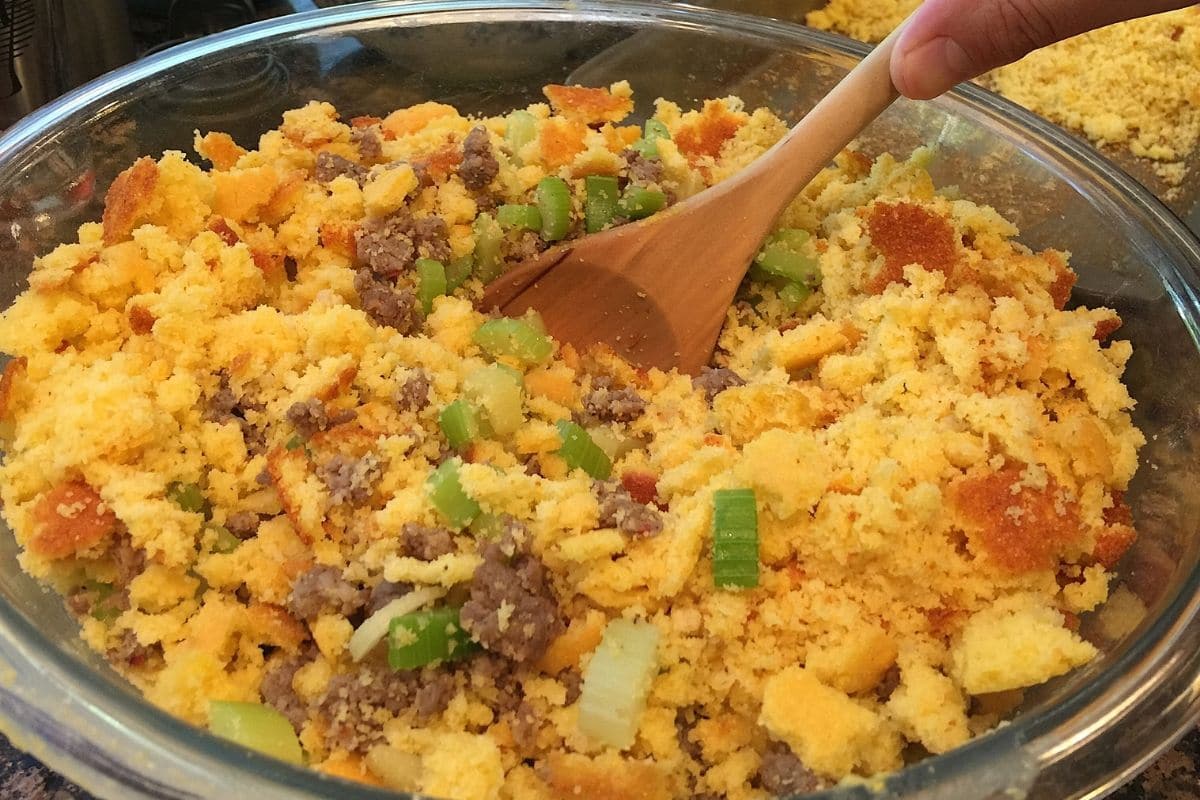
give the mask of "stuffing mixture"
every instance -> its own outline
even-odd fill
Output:
[[[1111,309],[1065,308],[1075,277],[1061,251],[1030,252],[996,211],[933,188],[923,150],[904,161],[846,151],[789,207],[731,308],[712,364],[696,375],[638,369],[605,350],[558,346],[534,316],[507,320],[475,307],[484,281],[556,241],[649,215],[738,171],[785,133],[779,118],[726,97],[687,111],[661,99],[644,127],[623,123],[634,107],[627,83],[605,88],[546,86],[547,102],[495,118],[472,118],[436,102],[345,121],[325,102],[291,111],[249,151],[221,132],[196,133],[203,169],[178,151],[136,161],[109,189],[103,218],[37,261],[28,289],[0,318],[0,348],[12,355],[0,383],[3,513],[23,550],[23,568],[61,593],[87,641],[162,710],[251,746],[334,775],[455,800],[586,797],[762,800],[888,772],[923,754],[946,752],[997,725],[1028,688],[1087,663],[1098,651],[1077,633],[1079,616],[1106,601],[1112,568],[1135,537],[1124,493],[1142,442],[1121,377],[1131,345],[1109,339],[1121,321]]]
[[[1061,42],[1033,53],[1018,62],[992,71],[979,80],[983,85],[1057,123],[1081,132],[1095,144],[1126,149],[1134,156],[1152,161],[1156,172],[1167,188],[1181,186],[1188,174],[1187,164],[1200,146],[1200,91],[1194,79],[1200,66],[1200,8],[1193,7],[1115,25]],[[807,14],[808,25],[837,31],[866,42],[880,41],[920,4],[918,0],[832,0],[827,6]]]

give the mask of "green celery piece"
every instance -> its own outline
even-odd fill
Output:
[[[445,295],[447,291],[447,279],[444,265],[438,261],[426,258],[418,258],[414,266],[417,277],[417,293],[424,315],[428,316],[432,311],[433,298]]]
[[[519,372],[501,364],[492,364],[475,370],[464,378],[462,389],[464,397],[483,413],[493,434],[506,437],[516,431],[525,422],[523,377]]]
[[[276,710],[264,704],[214,700],[209,703],[209,729],[216,735],[284,761],[297,764],[303,764],[303,754],[300,743],[290,722]]]
[[[203,514],[206,519],[210,516],[211,508],[198,485],[193,483],[176,482],[169,483],[166,490],[166,497],[186,512]]]
[[[809,286],[802,284],[789,282],[784,287],[779,290],[779,297],[790,311],[794,312],[813,294],[813,290]]]
[[[580,697],[577,705],[579,730],[591,739],[614,748],[627,749],[634,744],[654,677],[658,671],[658,648],[660,636],[654,624],[617,618],[607,624],[600,643],[584,671]]]
[[[439,423],[442,431],[451,447],[459,450],[479,437],[480,431],[479,420],[477,410],[470,404],[464,400],[458,399],[447,405],[440,414]]]
[[[524,110],[517,110],[510,113],[506,118],[506,130],[505,137],[514,160],[518,165],[522,163],[520,151],[537,136],[537,121],[533,114]]]
[[[470,533],[478,539],[496,539],[504,532],[505,524],[501,516],[482,511],[471,523],[469,529]]]
[[[541,237],[548,242],[558,241],[564,238],[570,229],[572,204],[570,189],[563,179],[553,176],[547,176],[538,183],[535,192],[536,205],[542,217]]]
[[[501,252],[503,232],[497,222],[490,214],[484,213],[477,217],[473,226],[473,232],[475,237],[474,264],[475,275],[485,284],[489,283],[501,274],[504,268]]]
[[[240,546],[241,542],[229,529],[223,526],[210,523],[205,526],[214,532],[216,537],[212,548],[213,553],[228,554],[233,552]]]
[[[725,588],[752,588],[758,586],[759,568],[759,546],[755,495],[752,489],[727,489],[714,492],[712,525],[713,545],[713,571],[715,585]]]
[[[818,286],[822,280],[817,262],[805,252],[805,246],[810,237],[806,231],[798,229],[781,229],[770,236],[756,257],[751,269],[751,279],[763,282],[779,279],[793,283],[802,284],[811,288]]]
[[[503,229],[526,229],[538,231],[542,228],[542,218],[537,206],[532,205],[507,204],[499,206],[496,211],[496,220]]]
[[[632,219],[642,219],[662,210],[667,205],[667,198],[664,192],[633,185],[629,185],[626,189],[618,204],[622,213]]]
[[[660,155],[657,144],[658,139],[671,139],[670,133],[665,124],[655,118],[651,118],[645,123],[643,137],[633,144],[632,148],[646,158],[657,159]]]
[[[470,524],[481,511],[479,504],[465,493],[459,478],[460,459],[455,458],[446,460],[433,471],[427,481],[427,490],[432,504],[454,529],[460,530]]]
[[[285,450],[291,451],[304,446],[304,439],[298,434],[294,434],[285,444]]]
[[[556,424],[563,443],[557,454],[564,459],[570,469],[579,468],[596,480],[605,480],[611,475],[612,463],[608,456],[591,438],[587,431],[577,424],[563,419]]]
[[[443,608],[409,613],[391,620],[388,638],[388,665],[394,670],[409,670],[443,662],[459,660],[476,651],[478,646],[461,626],[459,608]]]
[[[483,323],[473,334],[473,341],[482,349],[492,357],[511,356],[527,364],[539,364],[545,362],[553,353],[554,345],[544,331],[539,331],[530,320],[509,318],[497,318]]]
[[[470,254],[453,260],[445,267],[446,293],[452,292],[458,288],[471,276],[474,266],[474,258]]]
[[[590,175],[585,178],[585,224],[587,233],[596,233],[607,227],[615,217],[618,209],[619,193],[617,178],[612,176]]]

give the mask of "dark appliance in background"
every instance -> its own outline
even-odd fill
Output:
[[[319,7],[310,0],[0,0],[0,130],[8,127],[22,117],[68,91],[112,69],[181,42],[260,20]]]

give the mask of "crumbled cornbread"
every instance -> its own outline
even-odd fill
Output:
[[[13,355],[0,382],[3,508],[30,573],[56,587],[83,621],[84,636],[164,710],[204,725],[213,701],[265,702],[291,721],[310,762],[327,773],[462,800],[577,796],[757,800],[899,768],[907,742],[941,753],[1000,719],[970,697],[1032,686],[1087,662],[1096,652],[1068,624],[1106,599],[1109,573],[1134,536],[1123,498],[1142,442],[1121,377],[1130,346],[1104,340],[1120,322],[1110,310],[1064,309],[1074,277],[1062,252],[1030,252],[995,212],[935,191],[921,151],[904,161],[846,153],[793,203],[782,220],[813,265],[812,295],[798,300],[772,279],[748,278],[722,332],[713,368],[696,377],[637,368],[602,350],[547,345],[546,357],[520,357],[481,346],[480,273],[493,246],[504,267],[546,247],[537,229],[515,225],[485,245],[495,206],[530,203],[542,178],[566,179],[578,233],[586,176],[603,174],[674,201],[737,171],[784,133],[776,116],[726,97],[688,112],[660,99],[654,116],[668,129],[647,156],[641,129],[620,123],[633,105],[625,83],[608,90],[555,87],[525,114],[472,120],[436,102],[343,123],[329,104],[309,103],[246,150],[219,132],[195,137],[206,171],[176,152],[139,160],[111,186],[103,221],[38,260],[27,291],[0,318],[0,348]],[[645,708],[635,712],[633,745],[618,750],[581,731],[580,682],[616,618],[657,629]],[[758,586],[737,591],[713,585],[713,493],[730,488],[753,489],[757,512]],[[428,606],[457,615],[438,632],[462,648],[411,670],[384,657],[419,640],[418,628],[399,628],[384,647],[387,622]],[[575,421],[613,465],[608,482],[572,467],[559,425]],[[413,275],[431,264],[475,272],[447,296]],[[450,439],[455,401],[477,404],[486,421]],[[431,487],[455,466],[460,519]]]
[[[1159,162],[1157,173],[1170,186],[1178,186],[1187,174],[1183,162],[1194,153],[1200,141],[1200,95],[1194,78],[1200,66],[1200,10],[1195,7],[1130,21],[1078,36],[1032,53],[1020,61],[988,73],[979,82],[1058,124],[1080,131],[1095,144],[1126,147],[1133,155]],[[919,5],[919,0],[832,0],[826,7],[808,13],[807,24],[870,42],[880,41]]]

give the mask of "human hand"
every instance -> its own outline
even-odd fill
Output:
[[[1192,4],[1191,0],[926,0],[913,16],[897,43],[891,62],[891,73],[894,84],[906,96],[913,99],[930,99],[947,91],[956,84],[1017,60],[1034,50],[1081,33],[1121,21],[1184,7]]]

